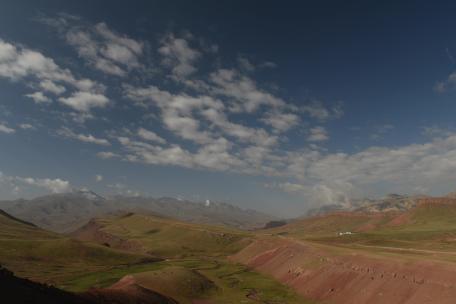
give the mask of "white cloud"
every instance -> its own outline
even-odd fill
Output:
[[[248,72],[251,72],[255,70],[255,65],[250,62],[247,58],[243,56],[239,56],[238,59],[238,63],[241,69],[242,69]]]
[[[157,165],[172,165],[190,168],[201,168],[213,170],[241,170],[243,162],[228,152],[230,148],[229,142],[225,138],[220,138],[200,148],[195,154],[177,145],[171,145],[167,147],[156,146],[144,142],[131,140],[126,137],[119,137],[118,139],[127,152],[124,158],[129,161],[136,162],[140,162]]]
[[[83,134],[77,134],[75,133],[71,130],[67,128],[63,128],[58,131],[57,132],[58,135],[69,138],[75,139],[82,142],[97,144],[98,145],[109,146],[111,145],[109,141],[105,139],[101,138],[97,138],[90,134],[87,135]]]
[[[103,181],[103,176],[98,174],[99,175],[95,175],[95,178],[96,182],[100,182]]]
[[[24,130],[32,130],[36,129],[33,125],[26,123],[22,123],[24,124],[20,124],[19,127]]]
[[[101,94],[97,94],[81,91],[73,93],[70,97],[63,97],[59,98],[60,102],[76,110],[82,112],[89,112],[93,108],[102,108],[106,107],[109,103],[109,99],[105,96]]]
[[[276,68],[277,66],[277,64],[273,62],[269,61],[265,61],[267,62],[263,62],[262,65],[261,63],[259,67],[264,68]]]
[[[339,198],[344,196],[351,197],[354,193],[379,195],[386,189],[391,192],[412,193],[420,188],[439,189],[445,188],[451,190],[455,186],[450,182],[456,179],[456,136],[452,135],[445,138],[437,138],[430,142],[422,144],[413,144],[395,148],[381,147],[371,147],[355,154],[339,153],[329,153],[325,154],[315,151],[289,152],[288,159],[287,175],[297,181],[296,183],[308,188],[308,195],[321,191],[323,186],[335,192]]]
[[[141,68],[140,60],[144,51],[144,43],[122,34],[116,32],[108,27],[107,24],[102,22],[94,25],[84,23],[82,19],[72,16],[63,14],[59,14],[56,18],[45,18],[41,21],[57,29],[66,42],[75,49],[80,57],[85,60],[88,65],[107,74],[118,76],[126,76],[130,70]]]
[[[15,182],[18,182],[29,185],[47,189],[48,190],[53,193],[62,193],[70,191],[71,189],[70,183],[68,181],[57,178],[56,179],[42,178],[44,179],[27,177],[25,178],[19,177],[15,177],[11,179]]]
[[[101,151],[103,152],[98,152],[97,155],[99,158],[104,159],[109,159],[121,157],[117,154],[109,151]]]
[[[211,74],[210,77],[211,82],[215,85],[212,89],[216,94],[229,98],[232,103],[231,110],[237,112],[242,112],[244,111],[250,113],[255,112],[261,105],[272,107],[284,107],[286,104],[284,100],[258,88],[256,83],[253,79],[241,74],[237,70],[220,69],[219,70]]]
[[[252,128],[231,122],[224,113],[225,107],[222,101],[205,95],[194,97],[183,94],[181,95],[174,95],[169,92],[158,89],[157,87],[152,86],[145,88],[139,88],[127,87],[125,92],[127,97],[138,102],[151,102],[150,104],[158,106],[162,112],[161,117],[165,127],[179,136],[185,139],[193,141],[199,144],[207,144],[213,141],[218,136],[211,131],[202,129],[202,118],[204,118],[213,125],[218,127],[221,132],[245,142],[252,142],[261,145],[275,145],[278,137],[268,134],[265,130]],[[197,113],[200,116],[196,117]]]
[[[39,104],[42,103],[50,103],[51,101],[51,99],[46,96],[41,92],[34,92],[36,93],[26,94],[25,96],[30,98],[34,100],[34,102]]]
[[[327,141],[329,138],[328,134],[325,128],[320,126],[318,126],[310,129],[309,132],[308,141],[319,142],[323,141]]]
[[[14,129],[9,127],[4,124],[1,124],[0,122],[0,132],[4,133],[9,134],[15,133],[15,130]]]
[[[342,117],[344,113],[342,108],[342,104],[338,103],[334,106],[332,108],[328,108],[323,105],[320,101],[313,100],[313,101],[306,105],[300,107],[300,111],[307,114],[311,117],[323,121],[333,118],[338,118]]]
[[[271,111],[273,112],[268,112],[264,118],[262,118],[262,121],[266,124],[271,126],[279,132],[284,132],[292,128],[298,124],[299,124],[300,120],[299,116],[293,113],[285,113],[277,111]]]
[[[455,87],[456,85],[456,72],[452,72],[445,80],[437,82],[434,87],[434,90],[439,93],[443,93]]]
[[[59,91],[63,92],[61,85],[57,87],[56,83],[65,83],[81,90],[90,91],[101,91],[105,88],[94,81],[87,79],[76,79],[69,69],[63,69],[56,64],[53,59],[49,58],[38,52],[6,42],[0,39],[0,77],[4,77],[9,79],[15,81],[28,77],[34,78],[32,83],[39,81],[37,85],[42,86],[47,90]],[[51,82],[56,87],[51,88]]]
[[[196,72],[197,70],[195,63],[202,55],[198,50],[191,48],[187,40],[183,38],[178,38],[173,35],[175,34],[167,34],[161,41],[161,45],[158,51],[162,56],[162,64],[166,66],[171,68],[171,72],[175,80],[181,80]]]
[[[40,82],[39,86],[44,90],[55,94],[56,95],[60,95],[66,91],[66,89],[65,87],[61,85],[57,85],[57,84],[50,80],[44,80]]]
[[[155,133],[151,131],[147,130],[143,128],[139,128],[137,132],[138,136],[146,140],[155,142],[163,144],[167,142],[162,138]]]

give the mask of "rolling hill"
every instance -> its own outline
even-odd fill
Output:
[[[285,226],[269,230],[273,233],[284,235],[304,240],[310,240],[328,243],[369,245],[424,249],[445,250],[456,250],[456,228],[456,199],[447,196],[437,198],[429,197],[416,199],[412,207],[403,211],[385,211],[381,212],[373,211],[335,212],[294,221]],[[337,235],[345,232],[350,232],[343,235]]]
[[[252,233],[221,226],[213,226],[188,223],[154,215],[128,213],[93,220],[73,234],[80,239],[47,231],[2,212],[0,216],[0,262],[12,270],[19,276],[30,280],[19,279],[20,284],[36,284],[40,282],[53,285],[65,291],[50,287],[51,292],[61,293],[78,301],[82,298],[87,303],[104,303],[184,304],[205,303],[209,304],[254,303],[287,303],[294,304],[311,303],[273,279],[254,272],[243,266],[228,261],[227,256],[239,251],[251,242]],[[47,294],[46,285],[37,285]]]
[[[75,239],[94,242],[113,248],[148,254],[165,258],[200,256],[211,256],[228,255],[239,250],[249,242],[249,234],[242,231],[220,226],[211,226],[182,222],[159,216],[130,213],[114,216],[90,220],[89,223],[71,234]]]
[[[16,275],[40,282],[53,284],[64,287],[66,281],[88,272],[105,270],[124,265],[140,265],[158,260],[146,255],[126,252],[113,249],[93,243],[84,242],[44,230],[34,225],[15,218],[3,211],[0,214],[0,264],[13,271]]]

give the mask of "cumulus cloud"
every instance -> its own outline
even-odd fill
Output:
[[[108,151],[101,151],[103,152],[98,152],[97,155],[99,158],[104,159],[110,159],[120,157],[118,154]]]
[[[0,123],[0,132],[3,133],[10,134],[15,133],[15,129],[9,127],[4,124]]]
[[[50,80],[44,80],[39,83],[40,88],[41,88],[46,91],[52,93],[56,95],[60,95],[66,91],[66,89],[64,86],[60,85],[57,84]]]
[[[57,134],[61,136],[73,139],[83,142],[96,144],[98,145],[109,146],[111,145],[109,141],[105,139],[101,138],[97,138],[90,134],[84,135],[86,134],[78,134],[67,128],[63,128],[59,130],[58,129]]]
[[[89,92],[79,91],[68,97],[63,97],[59,98],[60,102],[76,110],[82,112],[89,112],[93,108],[102,108],[106,107],[109,103],[109,99],[105,96],[101,94],[97,94]]]
[[[261,119],[264,123],[271,126],[276,130],[279,132],[283,132],[287,131],[297,125],[300,121],[300,117],[297,115],[293,113],[285,113],[276,111],[272,111],[267,113],[264,118]]]
[[[161,90],[153,86],[145,88],[139,88],[127,87],[125,92],[127,97],[139,102],[145,102],[149,101],[152,105],[156,105],[162,112],[161,117],[165,127],[179,136],[185,139],[193,141],[199,144],[207,144],[213,142],[217,135],[207,130],[202,130],[201,118],[205,118],[210,123],[214,126],[218,127],[221,132],[245,142],[252,142],[263,145],[272,145],[277,142],[277,138],[268,134],[265,130],[252,128],[248,127],[229,121],[224,111],[225,107],[223,102],[210,96],[203,95],[195,97],[184,94],[179,95],[175,95],[169,92]],[[200,116],[196,117],[197,113]]]
[[[272,68],[276,65],[268,61],[256,66],[245,57],[238,57],[238,68],[217,66],[215,70],[200,69],[198,65],[203,55],[217,51],[212,47],[203,47],[201,42],[189,34],[178,36],[168,33],[159,42],[159,47],[155,50],[168,77],[178,82],[173,90],[164,90],[160,83],[141,87],[132,86],[127,78],[123,78],[123,92],[125,97],[141,105],[146,115],[153,114],[156,120],[161,122],[160,130],[173,135],[165,138],[141,125],[144,121],[138,121],[121,131],[113,132],[109,137],[117,140],[113,145],[106,139],[97,137],[89,133],[79,134],[67,128],[59,129],[58,135],[87,143],[112,147],[96,154],[101,159],[114,159],[158,165],[168,165],[288,178],[291,180],[276,185],[278,189],[290,192],[322,191],[323,185],[328,188],[355,183],[351,180],[330,184],[322,172],[329,161],[338,169],[340,154],[325,154],[319,150],[312,148],[289,151],[280,144],[286,142],[286,134],[302,122],[309,126],[308,142],[320,142],[329,140],[328,131],[322,125],[325,121],[343,116],[341,103],[329,108],[319,101],[311,101],[298,107],[278,94],[279,90],[273,90],[254,79],[255,73],[266,67]],[[34,91],[26,96],[38,103],[57,101],[73,110],[70,117],[82,119],[93,116],[94,109],[106,108],[112,103],[105,95],[105,87],[98,82],[85,78],[76,78],[70,70],[61,67],[53,60],[38,52],[0,40],[0,75],[13,81],[24,80]],[[141,64],[145,50],[142,42],[116,32],[102,22],[90,27],[80,19],[65,14],[47,22],[59,28],[60,33],[65,40],[88,65],[107,74],[124,77],[131,71],[144,68]],[[23,179],[25,183],[44,186],[54,180]]]
[[[309,104],[300,107],[300,111],[309,115],[311,117],[323,121],[333,118],[338,118],[342,117],[344,113],[342,107],[342,103],[337,103],[334,107],[330,108],[325,107],[321,101],[312,100]]]
[[[26,177],[27,178],[20,177],[14,177],[9,179],[13,181],[13,182],[17,182],[28,185],[46,189],[53,193],[64,193],[70,191],[71,189],[70,183],[68,181],[58,178],[54,179],[46,178],[38,178]]]
[[[41,53],[24,47],[17,46],[0,39],[0,77],[4,77],[14,81],[22,79],[29,76],[41,81],[37,84],[41,84],[49,91],[50,84],[65,83],[82,90],[101,90],[103,87],[89,79],[76,79],[72,73],[67,69],[62,68],[57,65],[54,60],[45,56]],[[55,92],[59,90],[63,92],[61,87],[55,87],[51,89]]]
[[[259,88],[254,80],[232,69],[220,69],[210,75],[210,81],[214,84],[213,91],[217,94],[228,98],[232,103],[231,110],[237,112],[243,111],[251,113],[257,110],[260,106],[281,107],[286,105],[285,101]]]
[[[316,127],[314,127],[309,130],[308,141],[316,142],[327,141],[329,138],[327,131],[324,127],[318,126]]]
[[[55,28],[66,42],[75,49],[80,58],[84,59],[88,66],[92,67],[104,73],[122,77],[127,75],[129,71],[136,69],[141,68],[140,60],[144,51],[144,43],[117,32],[108,27],[107,23],[101,22],[94,25],[86,23],[80,18],[66,14],[59,14],[55,17],[51,18],[42,18],[41,21]]]
[[[413,144],[395,148],[381,147],[371,147],[355,154],[339,153],[329,153],[325,154],[316,151],[294,152],[288,155],[288,166],[287,173],[309,189],[309,194],[315,186],[322,185],[335,191],[342,193],[357,191],[376,194],[382,189],[379,185],[392,191],[413,192],[418,188],[439,188],[443,185],[448,185],[448,181],[454,180],[456,176],[454,169],[456,168],[456,136],[452,135],[445,138],[437,138],[427,143],[421,144]]]
[[[196,72],[197,70],[195,63],[201,56],[201,52],[191,47],[190,46],[188,41],[184,38],[175,37],[175,35],[169,32],[161,41],[161,45],[158,50],[159,54],[162,56],[162,64],[167,67],[171,68],[171,72],[173,77],[177,80],[181,80]]]
[[[155,142],[163,144],[167,142],[162,138],[155,133],[149,130],[143,128],[139,128],[137,132],[138,136],[146,140]]]
[[[88,111],[92,106],[103,106],[107,104],[108,100],[103,94],[105,87],[98,83],[87,78],[77,79],[70,70],[63,68],[56,64],[54,60],[43,55],[42,53],[6,42],[0,39],[0,76],[15,81],[24,80],[29,86],[43,90],[32,93],[24,96],[31,98],[37,103],[50,103],[51,99],[43,93],[43,91],[51,93],[55,95],[60,95],[67,92],[67,85],[78,92],[69,97],[60,97],[59,99],[62,103],[80,111]]]
[[[25,96],[34,100],[34,102],[39,104],[42,103],[50,103],[51,101],[51,99],[46,96],[41,92],[34,92],[36,93],[26,94]]]
[[[187,150],[180,146],[173,144],[166,147],[153,145],[145,142],[132,140],[126,137],[119,137],[118,140],[127,152],[123,159],[134,162],[140,162],[157,165],[169,165],[180,166],[188,168],[202,168],[212,170],[217,170],[230,171],[241,170],[243,162],[229,153],[230,144],[225,138],[220,138],[210,143],[203,146],[194,153]]]

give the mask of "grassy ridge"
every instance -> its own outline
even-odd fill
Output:
[[[440,203],[423,203],[405,213],[363,214],[359,213],[345,214],[332,214],[303,220],[268,231],[274,234],[280,234],[300,239],[327,243],[337,245],[356,245],[386,247],[393,247],[403,249],[431,250],[449,252],[456,251],[456,204],[452,203],[438,202]],[[341,236],[337,233],[350,231],[354,234]]]
[[[143,263],[148,257],[144,255],[118,251],[95,244],[72,239],[39,228],[4,215],[0,213],[0,264],[15,272],[19,276],[25,277],[39,281],[58,285],[69,278],[84,273],[97,272],[124,265]]]
[[[130,214],[126,216],[113,217],[96,220],[97,229],[104,233],[136,244],[140,244],[140,248],[133,248],[151,255],[166,258],[171,258],[197,256],[217,256],[228,255],[241,249],[249,243],[249,233],[225,227],[191,224],[155,216],[135,214]],[[101,241],[91,237],[87,238],[85,233],[76,233],[75,236],[92,241]]]

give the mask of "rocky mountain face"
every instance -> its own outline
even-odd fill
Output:
[[[252,229],[264,226],[268,222],[277,218],[252,210],[243,209],[226,203],[212,202],[195,202],[168,197],[158,198],[132,197],[121,197],[105,198],[89,190],[78,190],[69,193],[48,195],[29,200],[0,201],[0,208],[17,217],[23,219],[46,229],[58,232],[70,232],[82,226],[92,218],[122,211],[153,213],[185,221],[198,223],[230,226],[243,229]]]

